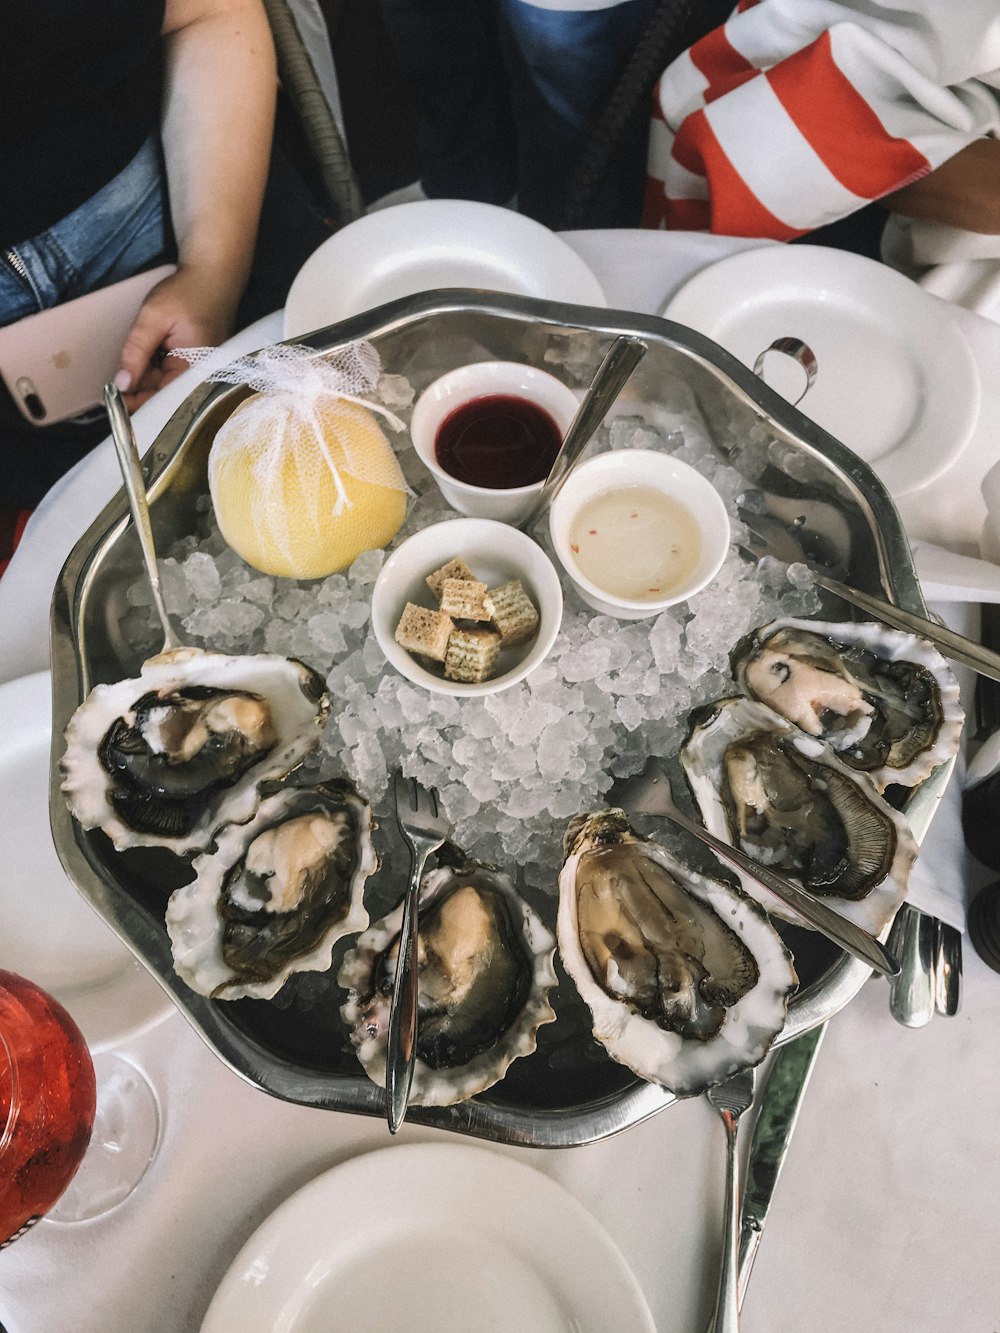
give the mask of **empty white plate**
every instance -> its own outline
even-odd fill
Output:
[[[653,1321],[639,1285],[607,1232],[586,1208],[548,1176],[501,1153],[459,1142],[394,1146],[355,1158],[321,1175],[287,1199],[249,1239],[233,1263],[211,1303],[200,1333],[357,1333],[361,1330],[397,1329],[415,1333],[621,1333],[654,1333]]]
[[[436,288],[468,287],[524,295],[575,304],[604,307],[607,303],[596,277],[573,249],[542,224],[504,208],[465,200],[429,200],[396,205],[361,217],[334,234],[311,255],[292,283],[284,313],[284,338],[297,337],[401,297]]]
[[[661,314],[707,335],[752,368],[759,354],[780,337],[793,337],[809,345],[819,362],[817,379],[798,405],[800,410],[866,461],[896,498],[923,488],[947,471],[960,455],[979,418],[980,384],[972,353],[947,307],[894,269],[855,254],[819,246],[769,246],[732,255],[700,271],[675,294]],[[801,374],[797,371],[791,399],[802,391]],[[764,366],[764,378],[778,389]]]

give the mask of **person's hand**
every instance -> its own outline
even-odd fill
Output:
[[[918,180],[882,198],[880,202],[886,207],[908,217],[935,222],[982,234],[1000,234],[1000,140],[986,137],[970,143],[937,168]]]
[[[238,287],[213,275],[181,265],[176,272],[153,288],[144,302],[123,346],[120,369],[114,381],[122,391],[129,410],[133,411],[155,393],[187,369],[187,361],[169,354],[173,348],[220,345],[233,331],[239,295]]]

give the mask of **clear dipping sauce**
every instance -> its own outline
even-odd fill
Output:
[[[700,530],[692,512],[672,497],[653,487],[637,485],[615,488],[586,500],[569,525],[569,544],[580,574],[605,593],[617,598],[636,602],[661,600],[688,579],[700,559],[702,543]]]

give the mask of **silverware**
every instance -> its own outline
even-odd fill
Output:
[[[900,963],[899,974],[890,980],[890,1012],[897,1021],[907,1027],[921,1027],[930,1021],[935,1012],[936,990],[935,970],[936,920],[905,902],[898,911],[887,940],[887,946]]]
[[[622,335],[616,338],[600,365],[561,444],[545,481],[530,511],[517,525],[523,531],[528,532],[540,516],[551,504],[577,461],[635,368],[646,353],[646,345],[640,338]]]
[[[398,828],[410,851],[411,861],[410,876],[404,900],[403,916],[391,1003],[386,1058],[386,1094],[388,1126],[394,1135],[405,1119],[416,1054],[418,978],[417,960],[419,887],[427,857],[441,846],[450,832],[450,825],[439,809],[437,792],[395,772],[393,779],[393,797]]]
[[[740,850],[720,840],[682,813],[674,803],[668,777],[656,759],[649,758],[642,773],[614,786],[608,798],[628,813],[661,816],[670,820],[712,849],[719,858],[733,865],[775,894],[807,923],[882,975],[893,976],[899,971],[899,964],[874,936],[816,899],[802,888],[748,857]]]
[[[962,934],[946,922],[935,919],[934,965],[935,985],[935,1011],[946,1016],[955,1016],[960,1010],[962,966]]]
[[[819,1048],[826,1031],[826,1024],[822,1023],[781,1046],[773,1054],[751,1139],[744,1186],[739,1245],[738,1272],[738,1304],[742,1305],[773,1197]]]
[[[877,619],[904,631],[916,634],[932,642],[943,655],[993,680],[1000,681],[1000,655],[930,619],[902,609],[885,600],[850,587],[837,579],[819,572],[803,552],[798,558],[809,567],[815,584]],[[773,540],[770,534],[771,524],[766,517],[741,510],[740,516],[749,528],[749,553],[754,560],[768,554],[780,559],[787,559],[787,544],[780,534]]]
[[[163,651],[170,651],[183,646],[172,627],[163,599],[149,512],[148,501],[137,444],[129,415],[120,391],[110,381],[104,387],[104,401],[109,416],[112,434],[152,593],[154,606],[163,630]]]
[[[741,1210],[737,1152],[737,1133],[740,1116],[753,1105],[756,1070],[751,1068],[738,1071],[723,1083],[707,1090],[706,1097],[722,1118],[726,1133],[726,1183],[722,1255],[716,1303],[711,1326],[712,1333],[738,1333],[738,1253]]]

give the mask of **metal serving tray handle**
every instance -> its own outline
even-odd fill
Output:
[[[868,466],[777,395],[738,361],[706,337],[667,320],[457,288],[407,297],[296,341],[328,351],[365,337],[374,344],[386,368],[410,378],[416,388],[462,360],[509,359],[574,367],[581,384],[588,382],[614,338],[640,337],[648,349],[613,411],[669,419],[673,394],[692,395],[707,422],[719,421],[739,435],[763,429],[796,460],[795,473],[817,487],[851,536],[862,583],[908,609],[925,612],[905,535],[890,499]],[[175,975],[163,920],[165,901],[180,875],[171,855],[114,854],[102,834],[84,832],[71,818],[62,799],[58,767],[64,728],[94,683],[136,675],[141,656],[120,630],[128,586],[139,576],[140,556],[124,493],[118,493],[78,542],[62,570],[52,602],[53,746],[50,813],[56,848],[69,877],[161,984],[216,1055],[247,1081],[279,1098],[307,1105],[381,1116],[384,1093],[364,1076],[350,1051],[324,1064],[313,1049],[303,1052],[284,1028],[277,1038],[258,1015],[277,1022],[278,1008],[255,1001],[218,1003],[192,993]],[[451,1108],[411,1108],[410,1120],[491,1140],[536,1147],[570,1146],[600,1139],[637,1123],[672,1103],[673,1094],[635,1078],[597,1051],[568,982],[558,996],[559,1020],[542,1030],[538,1052],[515,1064],[495,1089]],[[218,384],[200,386],[175,412],[145,457],[153,530],[160,550],[196,528],[196,501],[204,494],[207,453],[215,432],[249,390]],[[866,965],[836,951],[800,968],[804,983],[792,1001],[780,1044],[823,1022],[852,999],[872,973]],[[923,836],[947,780],[946,764],[907,800],[906,813],[918,839]],[[323,1055],[348,1045],[341,1029],[322,1030]],[[552,1062],[580,1048],[572,1079]],[[310,1012],[294,1030],[322,1022],[325,1016]],[[808,961],[811,940],[802,940],[796,962]],[[726,460],[739,467],[738,449]],[[427,350],[443,348],[438,361]]]

